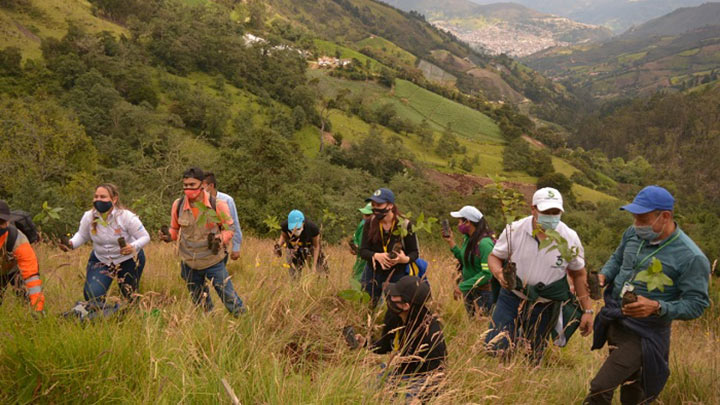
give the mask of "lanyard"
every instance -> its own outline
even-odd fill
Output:
[[[387,249],[390,243],[391,238],[390,234],[387,243],[385,243],[384,239],[383,228],[382,223],[378,223],[380,229],[381,237],[381,243],[383,246],[384,253],[387,253]],[[392,230],[392,229],[395,225],[395,221],[394,220],[392,225],[390,229]]]
[[[678,238],[681,235],[678,233],[673,237],[664,243],[658,248],[646,256],[638,263],[634,267],[635,270],[642,266],[646,261],[654,256],[661,250],[668,245]],[[643,240],[640,245],[636,254],[636,260],[638,256],[645,243],[645,240]]]

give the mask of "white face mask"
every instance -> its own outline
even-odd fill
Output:
[[[303,228],[302,226],[298,228],[294,228],[291,233],[293,235],[291,236],[299,237],[301,234],[303,230]]]

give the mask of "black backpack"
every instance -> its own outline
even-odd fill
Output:
[[[36,225],[33,222],[31,217],[29,213],[21,210],[14,210],[10,212],[13,215],[19,217],[19,219],[12,221],[13,225],[23,233],[31,244],[35,243],[40,240]]]

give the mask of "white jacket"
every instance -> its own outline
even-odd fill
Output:
[[[132,245],[137,253],[150,241],[150,236],[137,215],[126,209],[114,208],[106,218],[107,227],[98,221],[93,234],[92,221],[100,215],[94,208],[84,213],[78,230],[71,240],[73,250],[89,240],[92,240],[94,252],[99,261],[105,264],[119,264],[133,257],[133,255],[121,255],[117,238],[124,237],[128,245]]]

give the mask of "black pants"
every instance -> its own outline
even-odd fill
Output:
[[[16,295],[20,297],[24,296],[23,283],[22,279],[19,272],[15,269],[11,269],[8,273],[2,274],[0,272],[0,303],[2,303],[2,299],[5,291],[8,285],[11,285],[15,291]]]
[[[608,344],[615,347],[610,349],[610,354],[601,368],[590,384],[590,393],[585,399],[584,404],[611,404],[615,389],[621,385],[621,404],[637,404],[644,403],[645,397],[642,382],[642,349],[640,337],[634,333],[626,329],[619,322],[614,322],[609,325],[608,336]]]

